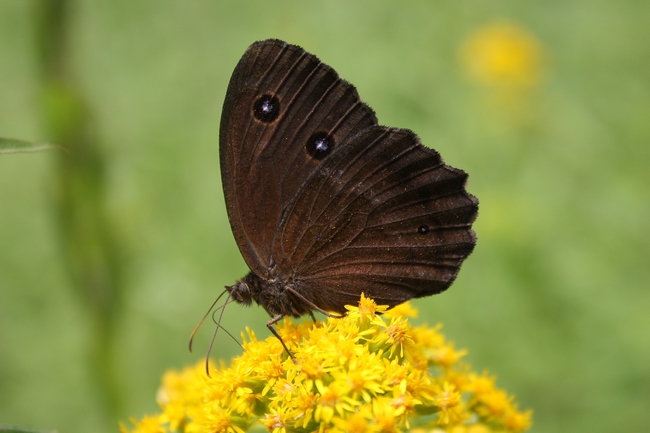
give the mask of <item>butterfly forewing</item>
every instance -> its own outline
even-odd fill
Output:
[[[341,146],[350,135],[376,124],[376,119],[371,109],[361,103],[354,87],[339,78],[335,71],[298,47],[279,41],[271,40],[253,44],[240,61],[233,74],[223,109],[220,142],[223,185],[231,224],[240,249],[250,268],[259,276],[266,276],[272,261],[271,248],[284,211],[312,174],[316,173],[327,156]]]

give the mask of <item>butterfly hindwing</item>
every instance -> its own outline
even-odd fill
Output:
[[[475,238],[471,225],[477,215],[478,201],[464,190],[467,174],[444,164],[438,153],[421,145],[416,135],[410,131],[383,127],[373,127],[356,136],[338,152],[330,156],[298,194],[282,223],[281,236],[277,238],[273,253],[277,256],[285,255],[300,280],[304,296],[334,311],[343,311],[340,300],[327,305],[334,295],[356,302],[362,292],[381,302],[392,306],[414,297],[426,296],[443,291],[454,281],[462,261],[474,250]],[[320,294],[324,289],[329,295],[320,300]]]

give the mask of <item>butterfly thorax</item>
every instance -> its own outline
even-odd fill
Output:
[[[227,290],[235,301],[246,306],[250,305],[254,301],[265,309],[271,316],[284,315],[295,317],[301,316],[310,312],[311,308],[302,300],[293,295],[287,288],[298,291],[299,281],[285,281],[279,278],[271,280],[262,279],[251,271],[242,279],[238,281],[232,286],[226,286]]]

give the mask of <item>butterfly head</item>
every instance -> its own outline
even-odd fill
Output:
[[[235,284],[230,286],[226,286],[226,289],[229,293],[232,298],[238,303],[243,305],[248,306],[252,304],[253,298],[251,290],[248,284],[243,280],[238,280]]]

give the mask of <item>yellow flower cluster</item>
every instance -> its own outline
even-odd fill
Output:
[[[229,367],[211,368],[211,377],[206,376],[202,362],[181,372],[171,371],[165,374],[158,398],[163,413],[134,422],[135,429],[122,428],[123,433],[156,433],[175,432],[192,433],[243,432],[261,425],[273,433],[302,432],[386,433],[407,431],[464,433],[519,432],[527,430],[531,424],[531,412],[519,412],[513,398],[495,387],[493,377],[472,373],[467,365],[459,361],[466,351],[457,351],[434,327],[411,327],[405,317],[417,314],[407,303],[390,310],[363,296],[358,307],[348,307],[349,312],[343,319],[331,318],[321,323],[294,323],[288,318],[279,326],[278,331],[296,358],[297,364],[289,358],[278,340],[274,336],[259,342],[253,332],[247,329],[244,354],[234,359]]]

